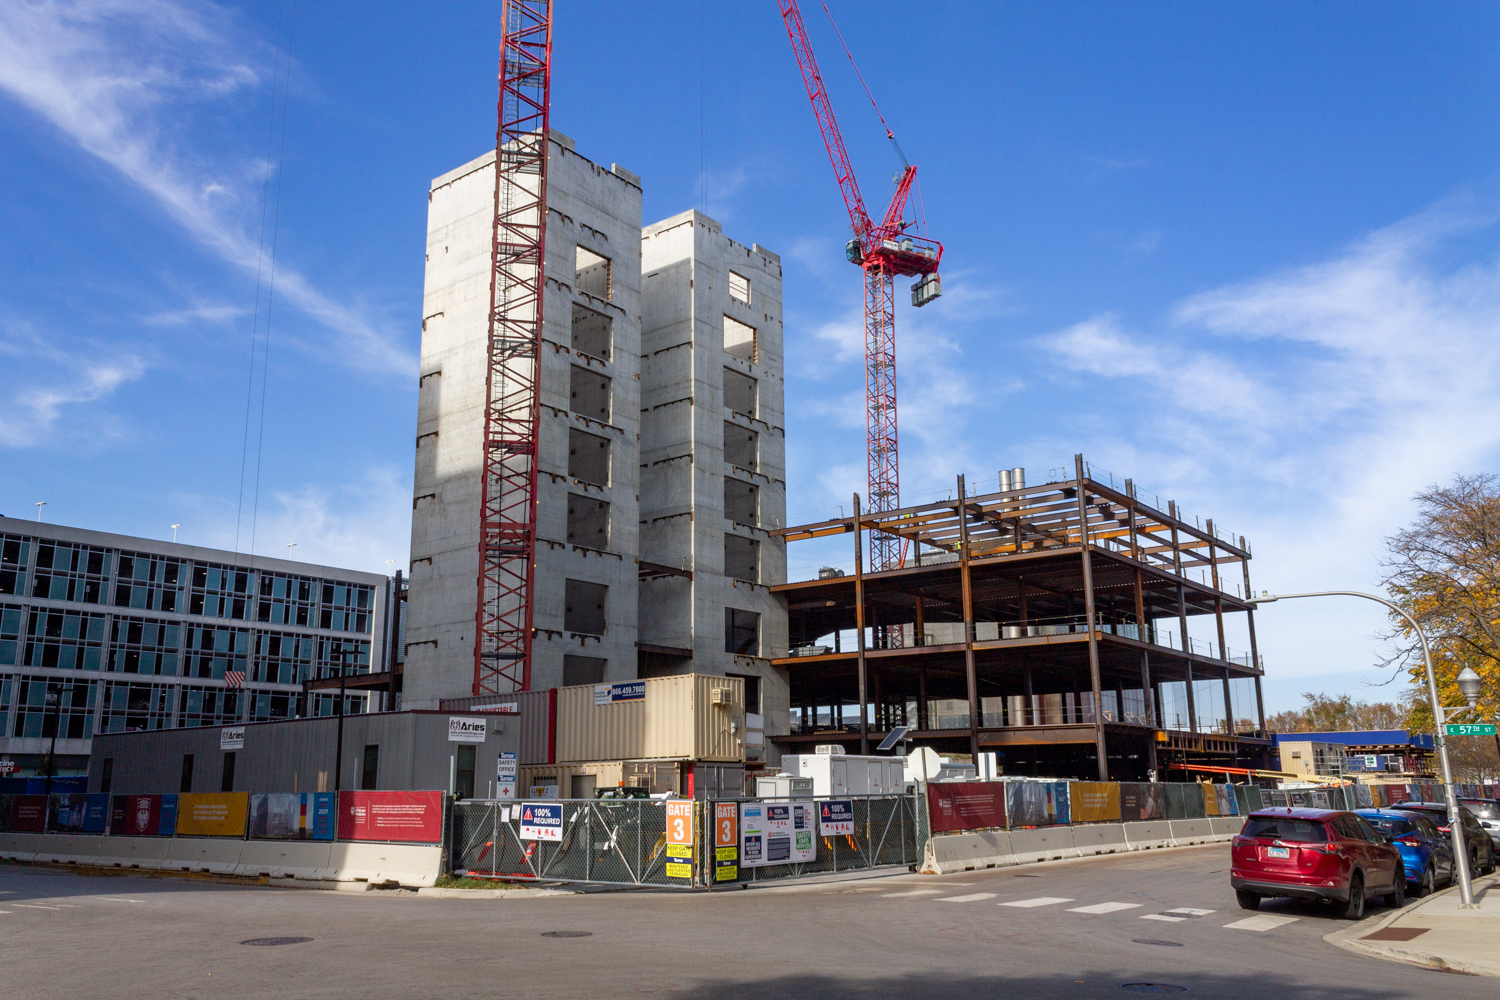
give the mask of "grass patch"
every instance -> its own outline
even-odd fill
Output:
[[[449,875],[439,876],[435,883],[435,887],[444,888],[503,890],[522,888],[522,886],[515,883],[483,878],[456,877]]]

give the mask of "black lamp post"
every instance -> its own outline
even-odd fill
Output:
[[[47,769],[45,789],[44,794],[49,804],[52,784],[52,777],[56,769],[56,745],[58,732],[60,725],[61,689],[49,684],[45,696],[45,703],[53,712],[53,731],[49,753],[47,759]]]
[[[337,727],[336,759],[335,770],[335,792],[341,791],[341,774],[344,706],[345,702],[345,686],[344,653],[341,648],[336,648],[329,653],[329,661],[337,666],[340,683],[338,701],[336,712],[338,718]]]

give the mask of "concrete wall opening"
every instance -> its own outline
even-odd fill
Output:
[[[723,448],[724,460],[731,465],[753,472],[758,470],[758,432],[727,421],[724,424],[724,444]]]
[[[740,655],[759,656],[759,649],[760,613],[730,608],[725,608],[725,652]]]
[[[374,790],[378,788],[379,763],[379,744],[374,744],[364,745],[361,765],[360,786],[361,790]]]
[[[565,655],[563,669],[563,686],[589,684],[597,684],[603,681],[607,662],[605,658],[574,655]]]
[[[724,350],[730,355],[753,364],[758,362],[756,329],[726,315],[723,319],[724,329]]]
[[[575,429],[569,429],[569,454],[568,473],[570,477],[593,485],[608,486],[610,474],[610,443],[608,439]]]
[[[733,369],[725,368],[723,378],[723,397],[724,405],[733,411],[752,417],[757,417],[758,395],[758,380]]]
[[[736,272],[729,271],[729,289],[731,298],[748,305],[751,301],[751,282],[749,278]]]
[[[726,676],[740,678],[744,683],[745,696],[744,700],[745,712],[753,714],[761,714],[761,678],[757,675],[731,674]]]
[[[725,517],[734,522],[758,527],[759,487],[752,483],[726,476],[724,483],[724,505]]]
[[[608,502],[581,495],[569,493],[568,500],[567,539],[570,544],[608,552],[609,544],[610,506]]]
[[[236,755],[234,751],[228,751],[224,753],[221,777],[221,792],[229,792],[234,790],[234,782]]]
[[[569,579],[565,581],[565,601],[564,628],[567,632],[589,635],[601,635],[605,632],[608,586],[595,583]]]
[[[454,794],[457,799],[474,798],[475,787],[477,748],[472,745],[459,745],[456,749],[454,764]]]
[[[575,258],[575,288],[579,291],[606,300],[611,299],[611,263],[609,259],[581,246],[577,246]]]
[[[180,782],[180,792],[187,793],[192,791],[192,787],[194,764],[194,754],[184,754],[182,760],[182,764]]]
[[[724,538],[724,560],[725,574],[731,578],[753,582],[758,582],[759,540],[725,533]]]
[[[570,411],[604,423],[609,423],[611,418],[611,402],[612,380],[608,377],[588,368],[573,365],[570,374]]]
[[[612,345],[612,319],[607,315],[577,303],[572,303],[571,347],[576,352],[605,361],[610,360]]]

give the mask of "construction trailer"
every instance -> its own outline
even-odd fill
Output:
[[[854,570],[773,587],[788,603],[790,655],[772,662],[790,673],[791,723],[786,732],[768,734],[784,754],[808,753],[818,744],[840,742],[866,753],[895,726],[908,726],[912,743],[958,753],[997,752],[1002,773],[1138,781],[1204,766],[1272,767],[1272,744],[1265,730],[1250,588],[1248,543],[1109,476],[1096,476],[1079,455],[1071,477],[1059,469],[1045,485],[1025,486],[1023,470],[1001,476],[1001,492],[968,497],[962,476],[952,499],[789,527],[777,533],[789,542],[856,532]],[[865,573],[864,533],[884,533],[899,539],[906,553],[897,569]],[[1243,613],[1250,651],[1236,653],[1226,646],[1226,617]]]

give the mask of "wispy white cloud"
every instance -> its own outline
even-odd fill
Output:
[[[211,157],[195,151],[180,125],[197,105],[217,101],[246,101],[268,76],[257,46],[237,33],[228,14],[214,5],[154,0],[52,0],[46,3],[17,2],[0,5],[0,89],[137,187],[183,229],[226,264],[253,274],[261,264],[258,242],[248,237],[243,220],[258,210],[257,183],[263,176],[264,160],[213,165]],[[333,338],[322,349],[340,361],[375,373],[406,376],[415,367],[414,359],[355,309],[335,300],[284,260],[277,265],[276,292],[324,328]]]
[[[57,427],[73,407],[109,398],[122,384],[140,378],[148,368],[142,357],[101,344],[70,341],[66,338],[43,336],[28,324],[9,320],[0,325],[0,356],[7,358],[17,389],[0,397],[0,444],[15,447],[32,446],[55,438]],[[114,436],[106,417],[96,417],[89,425],[90,437]]]
[[[1156,488],[1217,511],[1255,544],[1257,585],[1271,589],[1377,588],[1383,539],[1411,517],[1410,497],[1420,488],[1462,472],[1491,468],[1500,456],[1500,271],[1491,227],[1496,214],[1452,201],[1371,234],[1323,261],[1192,296],[1171,308],[1166,322],[1143,332],[1105,313],[1041,339],[1088,390],[1117,392],[1139,416],[1132,429],[1084,427],[1084,448],[1098,460],[1156,478]],[[1314,675],[1368,671],[1375,658],[1378,610],[1294,602],[1264,613],[1260,644],[1278,670]],[[1447,260],[1453,236],[1485,232],[1485,256],[1457,263]]]

